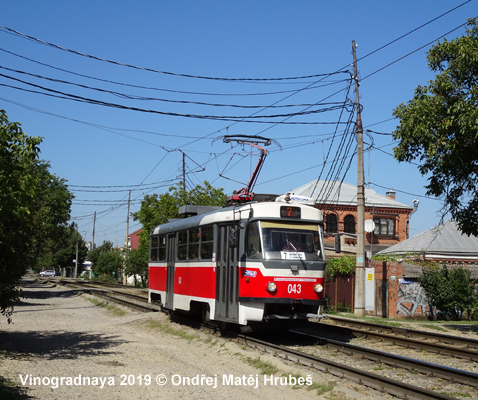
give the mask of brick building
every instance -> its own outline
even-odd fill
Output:
[[[142,232],[142,228],[139,229],[133,232],[128,235],[128,247],[132,250],[134,250],[138,248],[139,247],[140,233]]]
[[[303,196],[315,199],[317,207],[324,212],[324,239],[327,249],[333,248],[336,234],[344,234],[342,240],[344,252],[355,252],[356,241],[355,236],[357,229],[357,186],[342,182],[319,180],[303,185],[290,192],[296,195]],[[373,220],[375,227],[372,232],[366,233],[365,242],[365,248],[374,254],[379,251],[403,241],[408,238],[409,222],[411,214],[417,209],[412,206],[397,202],[395,193],[392,189],[384,195],[379,194],[372,188],[365,188],[365,220]]]

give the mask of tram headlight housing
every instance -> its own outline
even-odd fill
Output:
[[[267,290],[272,293],[276,292],[277,288],[276,284],[273,282],[269,282],[267,285]]]
[[[322,285],[320,284],[316,284],[314,287],[314,291],[317,293],[321,293],[323,290],[324,289]]]

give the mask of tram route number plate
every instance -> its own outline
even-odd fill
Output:
[[[281,251],[281,259],[290,260],[305,260],[305,253],[303,252],[297,252]]]

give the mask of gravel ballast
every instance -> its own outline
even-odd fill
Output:
[[[164,313],[137,313],[129,310],[119,316],[104,307],[99,307],[78,291],[64,287],[43,284],[32,278],[24,278],[22,285],[26,299],[16,306],[12,324],[8,325],[5,319],[0,321],[0,377],[19,388],[20,398],[58,399],[219,399],[339,399],[382,398],[364,388],[348,384],[334,377],[284,362],[271,356],[260,354],[230,341],[170,322]],[[264,373],[250,362],[259,358],[262,362],[277,368],[271,373]],[[320,394],[317,385],[333,384],[334,390]],[[315,385],[313,389],[308,388],[310,381]]]

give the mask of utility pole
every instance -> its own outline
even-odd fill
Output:
[[[130,206],[131,190],[129,190],[128,203],[127,211],[126,228],[126,234],[124,247],[125,253],[124,252],[125,257],[129,257],[128,256],[127,253],[129,246],[128,247],[129,227],[129,220]],[[127,278],[125,272],[125,266],[126,258],[124,260],[122,275],[123,286],[127,284]]]
[[[185,154],[186,153],[182,152],[182,169],[183,187],[184,191],[186,191],[185,174],[186,176],[185,165]]]
[[[94,216],[93,228],[92,243],[92,249],[91,249],[92,251],[95,247],[94,245],[95,233],[95,229],[96,217],[96,213],[95,211]]]
[[[365,315],[365,205],[364,182],[364,169],[363,146],[363,130],[359,94],[359,87],[357,67],[356,50],[355,40],[352,44],[355,87],[356,103],[356,123],[357,145],[357,246],[356,259],[355,282],[354,315],[359,317]]]
[[[73,276],[73,278],[75,278],[77,277],[78,267],[78,262],[79,244],[79,234],[77,231],[76,233],[77,238],[76,243],[76,253],[75,266]]]
[[[127,211],[126,226],[126,234],[124,246],[126,249],[128,246],[129,226],[129,222],[130,206],[131,190],[129,190],[128,203]]]

